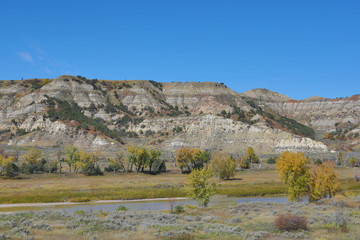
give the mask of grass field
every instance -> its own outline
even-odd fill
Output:
[[[194,206],[186,206],[181,213],[171,213],[167,210],[161,211],[139,211],[127,210],[90,212],[80,211],[73,213],[68,213],[60,211],[27,211],[14,214],[0,214],[0,239],[62,239],[66,240],[93,239],[127,239],[182,240],[194,240],[211,239],[216,240],[220,239],[227,240],[258,240],[299,239],[332,240],[359,239],[360,233],[360,211],[359,207],[360,198],[351,198],[336,197],[315,203],[299,202],[292,203],[254,202],[241,203],[224,206],[201,208]],[[287,231],[279,228],[275,220],[280,214],[294,214],[305,218],[305,230],[299,230]]]
[[[182,174],[178,171],[171,171],[166,173],[155,175],[140,173],[129,173],[107,174],[104,176],[85,176],[81,174],[52,174],[30,175],[22,175],[15,179],[0,179],[0,203],[33,203],[56,202],[72,201],[73,202],[85,202],[95,200],[140,199],[151,198],[186,197],[186,175]],[[281,182],[275,169],[257,169],[238,173],[233,179],[218,183],[215,177],[212,181],[217,182],[218,186],[217,195],[231,196],[235,197],[248,196],[258,196],[287,193],[287,186]],[[344,190],[360,190],[360,182],[355,182],[353,179],[355,169],[350,168],[339,168],[337,170]]]

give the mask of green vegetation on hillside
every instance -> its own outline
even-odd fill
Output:
[[[105,135],[110,137],[116,140],[121,142],[120,136],[120,132],[116,130],[110,130],[102,119],[93,119],[86,116],[82,113],[82,109],[74,102],[70,103],[56,98],[49,97],[47,96],[46,102],[49,108],[47,114],[51,121],[61,120],[65,120],[69,121],[74,120],[82,124],[80,125],[85,127],[85,125],[93,127],[94,131],[98,131]]]
[[[284,127],[285,127],[290,130],[295,134],[311,138],[314,138],[315,132],[312,128],[309,127],[297,122],[297,121],[282,116],[276,121],[278,122]]]

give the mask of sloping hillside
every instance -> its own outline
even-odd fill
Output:
[[[74,144],[84,148],[120,148],[132,144],[144,144],[171,151],[182,146],[198,147],[210,150],[225,150],[233,153],[242,152],[249,146],[253,146],[261,153],[272,153],[287,150],[294,150],[310,152],[327,152],[328,146],[312,139],[316,134],[308,122],[285,110],[289,100],[286,96],[262,89],[261,91],[250,91],[244,94],[238,93],[228,88],[223,83],[203,82],[178,82],[160,83],[153,81],[136,80],[130,81],[112,81],[89,79],[79,76],[61,76],[55,79],[33,79],[21,81],[0,81],[0,138],[2,143],[17,146],[33,146],[50,147]]]

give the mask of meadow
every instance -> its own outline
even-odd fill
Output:
[[[186,206],[184,210],[176,213],[171,213],[167,211],[136,211],[120,208],[116,211],[111,212],[104,210],[93,212],[78,211],[74,213],[68,213],[61,211],[28,211],[9,214],[0,214],[0,239],[64,239],[68,240],[89,239],[93,240],[108,239],[133,239],[187,240],[216,239],[232,240],[239,239],[249,240],[270,239],[302,239],[331,240],[352,239],[356,240],[360,238],[360,212],[359,208],[360,198],[352,197],[347,198],[336,197],[332,199],[322,200],[316,203],[298,202],[291,203],[255,202],[240,203],[227,206],[200,208],[193,206]],[[281,230],[275,222],[279,214],[289,214],[304,217],[306,223],[305,228],[292,231]]]
[[[97,200],[117,200],[178,197],[186,197],[186,174],[182,174],[177,170],[174,169],[165,173],[155,175],[144,173],[107,173],[103,176],[85,176],[79,173],[68,173],[20,175],[14,179],[0,179],[0,203],[35,203],[58,202],[87,202]],[[261,196],[287,193],[287,185],[282,183],[273,165],[266,165],[259,169],[252,169],[238,172],[232,179],[219,182],[215,177],[210,180],[218,185],[216,195],[232,197],[255,196]],[[360,191],[360,182],[354,181],[354,168],[337,168],[341,185],[344,190],[356,191]]]

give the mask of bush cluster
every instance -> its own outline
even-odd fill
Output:
[[[305,217],[291,214],[284,214],[286,215],[281,214],[279,215],[278,215],[275,221],[275,227],[280,230],[290,231],[299,230],[307,230],[307,220]]]
[[[50,163],[45,160],[47,159],[42,158],[39,163],[31,162],[25,162],[21,164],[20,171],[25,174],[29,174],[48,173],[53,173],[57,171],[57,164]]]

